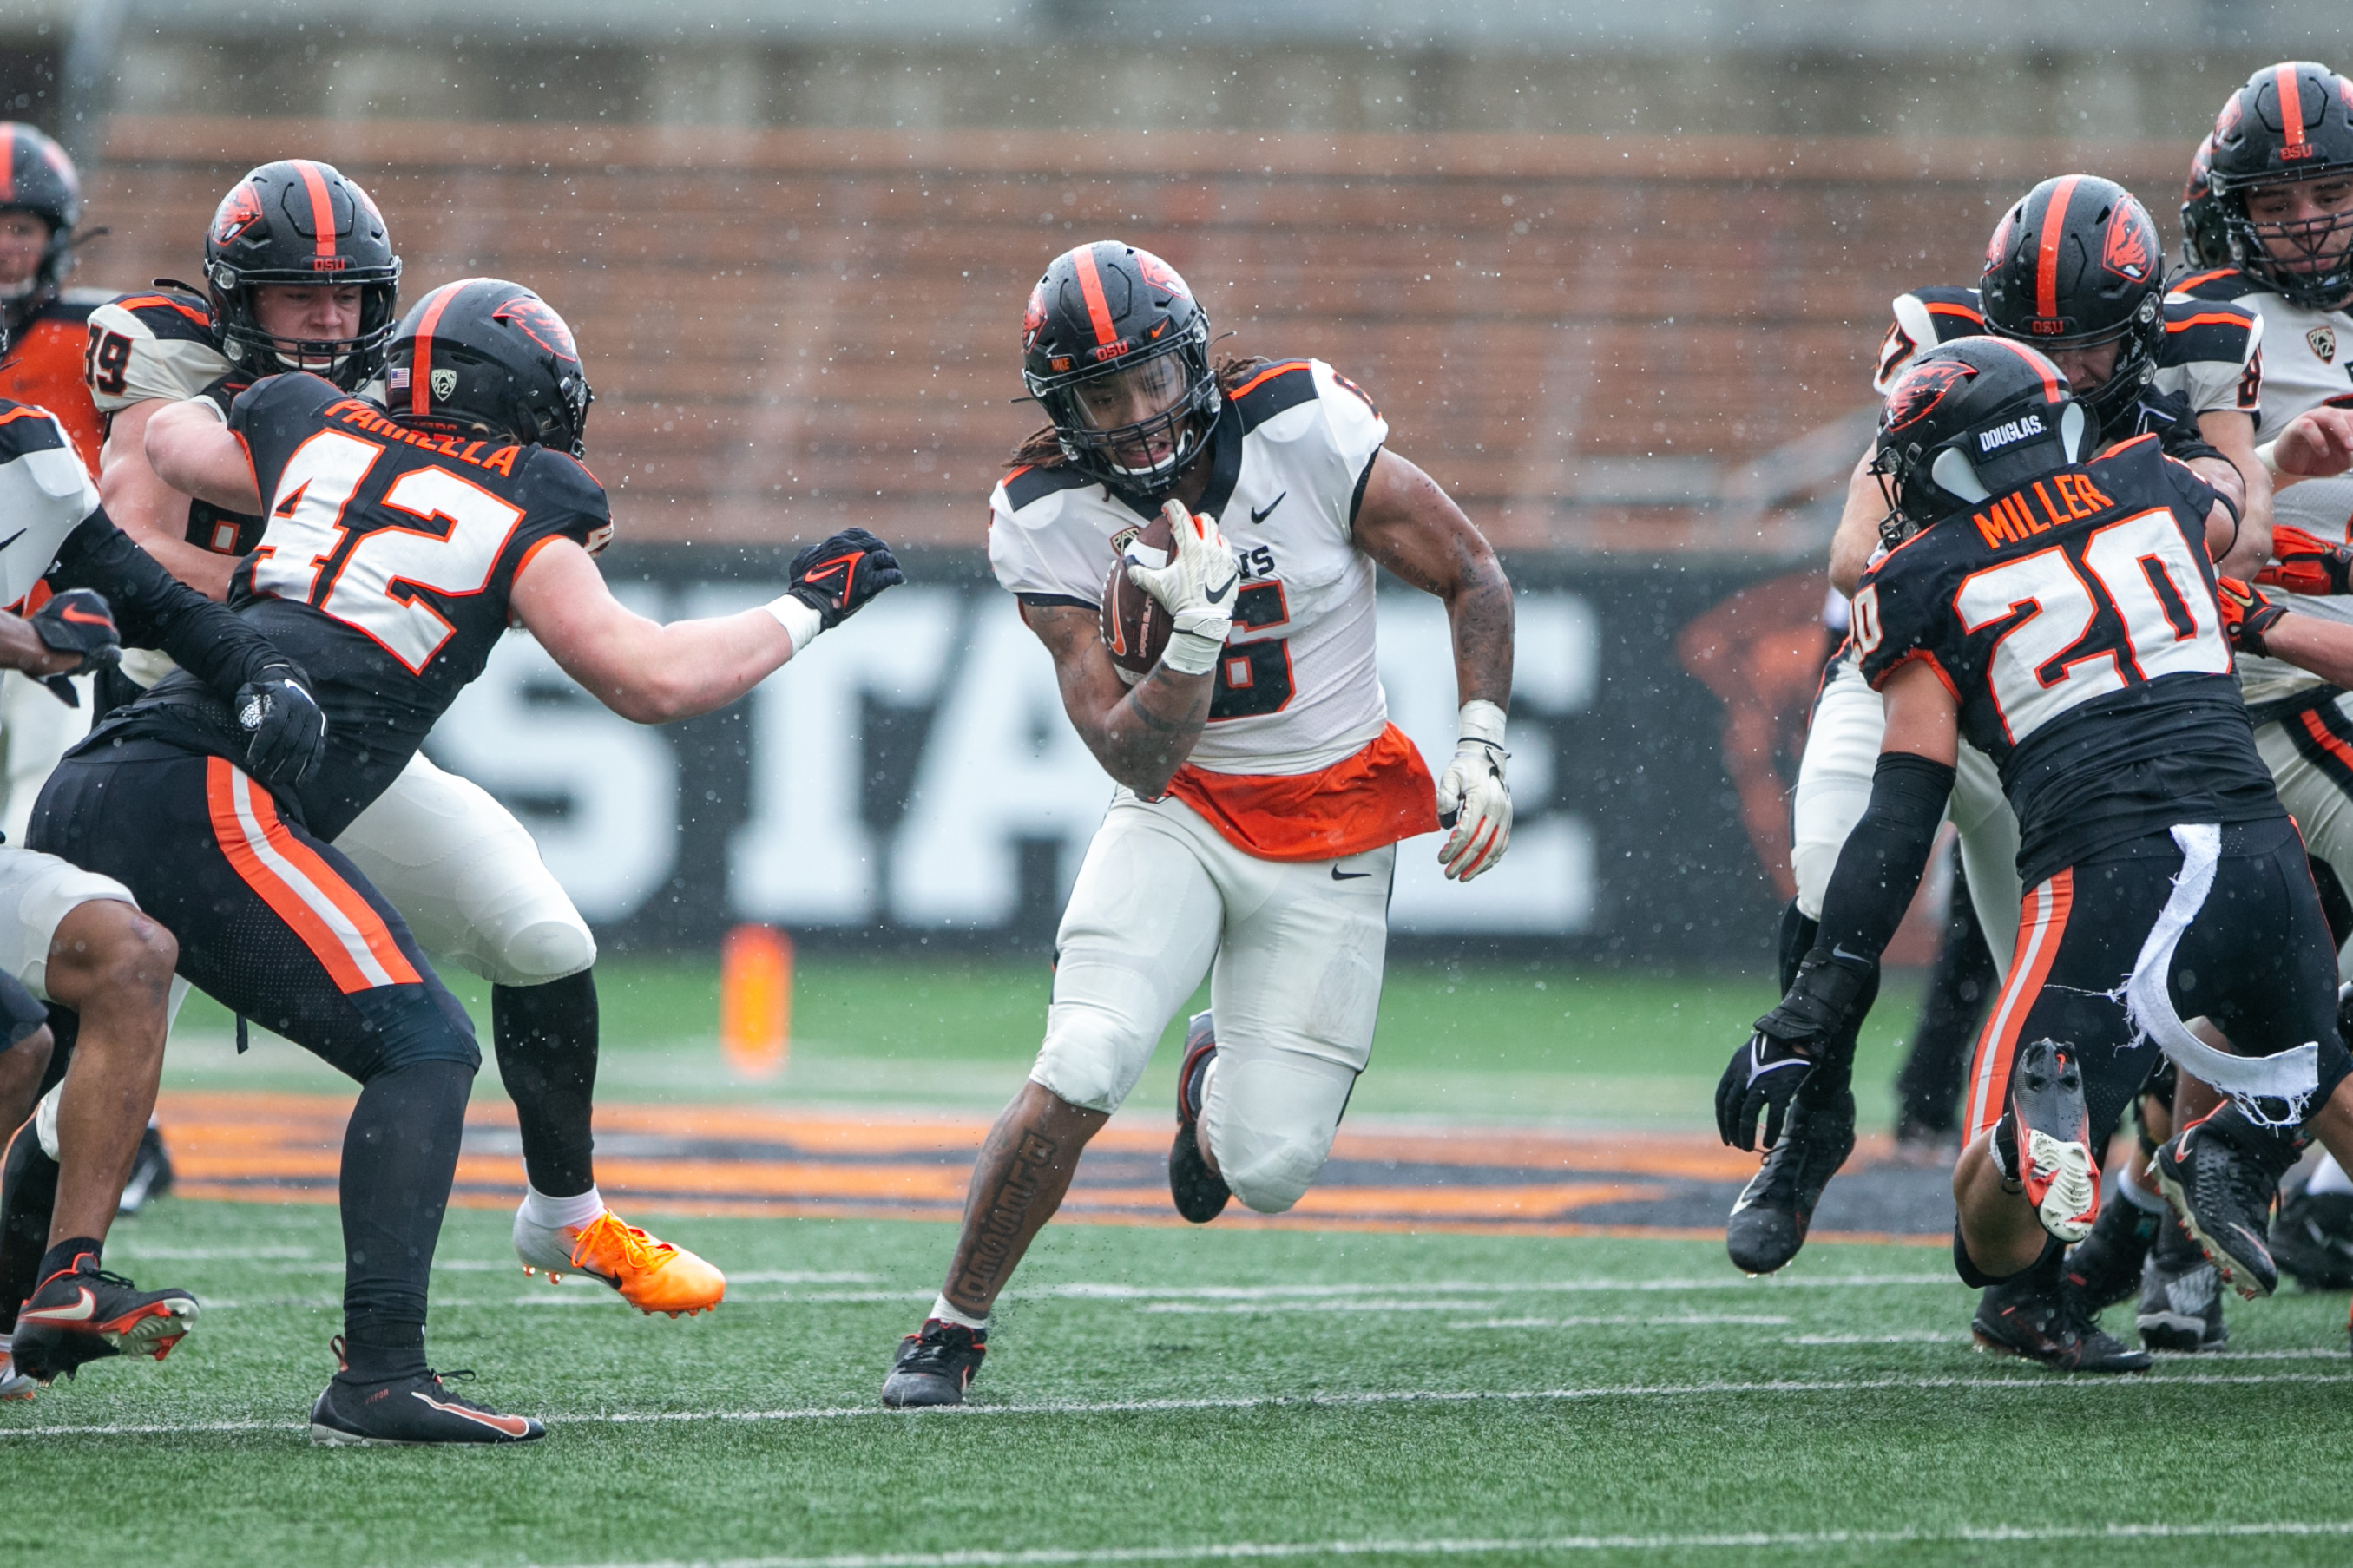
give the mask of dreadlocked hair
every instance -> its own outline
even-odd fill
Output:
[[[1068,463],[1054,427],[1050,424],[1018,444],[1009,461],[1012,467],[1059,468]],[[1229,397],[1260,369],[1271,363],[1259,356],[1221,356],[1213,366],[1220,394]]]

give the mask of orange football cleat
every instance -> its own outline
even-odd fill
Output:
[[[585,1227],[557,1229],[532,1225],[518,1216],[514,1237],[527,1275],[543,1268],[553,1284],[565,1272],[579,1272],[602,1280],[641,1311],[691,1315],[718,1305],[725,1294],[724,1274],[695,1254],[624,1223],[608,1207]]]

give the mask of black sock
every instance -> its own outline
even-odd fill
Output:
[[[74,1269],[80,1256],[88,1255],[95,1268],[102,1262],[102,1243],[98,1237],[69,1237],[46,1250],[37,1268],[37,1281],[45,1281],[60,1272]]]
[[[42,1150],[30,1118],[15,1136],[0,1171],[0,1332],[12,1331],[20,1305],[39,1283],[60,1170],[59,1164]]]
[[[491,995],[494,1046],[503,1084],[516,1106],[525,1165],[531,1186],[549,1197],[575,1196],[594,1186],[592,1117],[598,1041],[598,1007],[592,970],[535,986],[494,986]]]
[[[347,1262],[344,1299],[346,1356],[353,1381],[375,1381],[425,1371],[424,1335],[430,1266],[452,1184],[473,1068],[459,1063],[427,1059],[382,1072],[365,1084],[347,1124],[341,1171],[341,1206]]]

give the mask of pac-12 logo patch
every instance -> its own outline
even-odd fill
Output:
[[[2306,335],[2307,342],[2315,353],[2326,363],[2333,363],[2337,349],[2337,341],[2333,326],[2322,325],[2310,330]]]
[[[454,393],[457,387],[458,376],[456,370],[448,368],[435,368],[429,373],[429,384],[432,395],[437,400],[446,402]]]
[[[1951,391],[1977,374],[1975,367],[1960,360],[1929,360],[1911,366],[1890,391],[1885,406],[1886,429],[1899,431],[1928,415]]]

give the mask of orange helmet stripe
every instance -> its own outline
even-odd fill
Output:
[[[1074,264],[1098,344],[1110,344],[1117,340],[1117,334],[1090,245],[1079,247],[1074,253]]]
[[[0,205],[6,205],[15,199],[14,166],[20,126],[11,123],[6,128],[5,156],[0,156]]]
[[[2080,176],[2069,175],[2059,180],[2045,208],[2039,242],[2037,280],[2037,314],[2047,319],[2059,316],[2057,298],[2057,271],[2060,244],[2064,233],[2066,210]]]
[[[309,195],[316,234],[316,254],[322,257],[332,257],[337,254],[336,231],[332,201],[325,181],[315,164],[306,160],[291,160],[302,178]]]
[[[432,335],[438,320],[448,303],[464,289],[464,283],[445,285],[428,297],[418,329],[411,371],[410,413],[420,416],[429,413],[427,388],[430,372],[430,353]]]
[[[2302,119],[2300,87],[2294,62],[2284,62],[2275,67],[2275,79],[2285,141],[2284,146],[2290,154],[2307,144]]]

